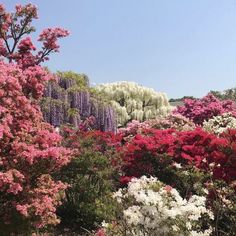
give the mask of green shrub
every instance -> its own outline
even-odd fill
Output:
[[[79,231],[95,229],[102,221],[111,219],[114,211],[114,201],[112,197],[112,193],[115,189],[115,185],[113,180],[115,176],[115,172],[111,165],[111,158],[114,153],[113,147],[109,147],[103,139],[102,135],[107,134],[97,131],[92,131],[84,132],[80,131],[75,134],[70,134],[66,139],[66,145],[74,148],[74,157],[70,164],[63,168],[58,178],[67,182],[70,186],[66,191],[66,195],[62,205],[58,210],[58,214],[61,219],[61,226],[70,228]]]

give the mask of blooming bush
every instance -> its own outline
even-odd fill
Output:
[[[192,121],[185,117],[179,114],[170,114],[168,115],[163,117],[159,117],[155,119],[151,119],[145,122],[148,124],[153,128],[158,129],[164,130],[165,129],[174,129],[178,131],[183,131],[192,130],[196,128],[195,124]]]
[[[192,130],[196,128],[195,124],[187,118],[179,114],[170,114],[166,116],[162,116],[142,122],[135,120],[133,120],[126,125],[126,127],[122,128],[121,128],[117,131],[125,136],[134,135],[138,133],[142,133],[143,130],[149,129],[151,128],[163,130],[168,129],[174,129],[178,131],[183,131]]]
[[[184,166],[191,165],[203,170],[207,172],[211,170],[214,178],[224,180],[229,183],[236,180],[236,173],[235,168],[236,158],[235,160],[236,152],[235,146],[236,134],[236,130],[230,130],[219,137],[213,134],[208,133],[199,128],[195,129],[196,130],[179,132],[172,130],[163,130],[147,129],[141,134],[137,134],[127,141],[124,146],[122,155],[123,163],[122,169],[125,174],[121,181],[126,181],[133,176],[138,177],[149,174],[160,173],[165,176],[164,172],[165,166],[173,165],[174,161]]]
[[[210,119],[215,116],[225,113],[231,112],[234,117],[236,116],[236,105],[234,101],[228,100],[222,101],[210,94],[209,94],[201,99],[185,99],[184,101],[184,105],[182,106],[178,106],[174,113],[180,114],[188,118],[194,122],[195,124],[202,125],[204,121],[206,121]]]
[[[45,82],[54,77],[38,64],[44,61],[49,52],[58,51],[57,38],[63,37],[67,35],[67,31],[57,29],[42,33],[48,37],[39,39],[44,43],[43,50],[33,57],[31,51],[35,49],[29,38],[22,38],[23,35],[28,34],[34,30],[30,22],[37,17],[37,11],[35,5],[29,4],[25,6],[17,5],[15,13],[7,13],[2,5],[0,5],[0,52],[1,58],[10,61],[10,63],[0,62],[0,234],[5,235],[13,232],[17,234],[26,233],[33,227],[41,228],[50,225],[56,224],[60,221],[55,214],[56,208],[60,203],[61,198],[67,185],[60,181],[56,181],[52,178],[52,174],[59,170],[62,166],[68,163],[70,159],[70,150],[60,146],[63,137],[56,133],[53,127],[44,122],[38,104],[38,100],[43,93]]]
[[[224,113],[224,114],[217,116],[213,117],[213,118],[203,122],[203,129],[209,132],[214,133],[218,135],[228,130],[229,129],[236,129],[236,118],[231,115],[231,113]]]
[[[155,178],[143,176],[139,179],[133,178],[129,183],[127,188],[118,190],[114,195],[120,205],[122,212],[120,217],[115,222],[108,224],[103,223],[106,236],[113,235],[157,235],[155,236],[176,235],[201,235],[209,236],[212,230],[204,219],[214,219],[212,212],[206,208],[206,197],[194,195],[188,199],[184,199],[179,195],[178,191],[170,186],[164,184]]]
[[[128,123],[126,127],[118,129],[118,133],[123,135],[124,139],[128,142],[128,140],[133,138],[136,134],[140,134],[144,133],[148,130],[154,129],[163,130],[170,129],[174,129],[178,131],[183,131],[192,130],[196,128],[195,124],[187,118],[181,115],[177,114],[170,114],[166,116],[161,116],[155,119],[152,119],[142,122],[136,120],[132,120],[132,121]]]
[[[224,180],[228,183],[231,183],[236,180],[236,172],[235,168],[236,162],[236,148],[235,144],[236,140],[236,130],[229,130],[218,137],[216,135],[210,134],[200,129],[197,129],[193,131],[183,132],[179,132],[177,136],[176,146],[174,156],[175,160],[184,163],[193,164],[197,167],[206,171],[212,171],[213,178],[218,179]]]
[[[228,184],[222,181],[214,181],[207,184],[207,187],[209,191],[208,198],[208,203],[213,211],[215,216],[215,220],[213,224],[213,228],[214,234],[212,235],[234,235],[236,231],[236,196],[235,192],[236,190],[236,186],[235,182]]]
[[[234,231],[234,226],[236,222],[235,213],[235,196],[236,187],[235,183],[236,177],[235,167],[236,161],[236,151],[235,147],[236,139],[236,130],[230,130],[218,136],[209,133],[199,128],[191,131],[160,130],[150,129],[145,129],[140,133],[134,134],[127,139],[125,137],[125,143],[122,152],[122,156],[123,164],[121,168],[123,175],[120,179],[121,183],[126,184],[134,177],[140,178],[143,175],[151,175],[156,177],[166,184],[173,186],[179,191],[182,197],[194,194],[202,194],[202,188],[206,185],[210,192],[208,199],[209,203],[212,207],[217,220],[212,224],[215,233],[223,232],[227,235]],[[229,202],[229,205],[225,206],[225,202]],[[232,193],[227,194],[227,190]]]

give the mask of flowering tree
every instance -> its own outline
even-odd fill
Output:
[[[23,67],[23,68],[31,66],[38,65],[42,62],[49,59],[48,56],[51,52],[58,52],[59,46],[56,39],[67,36],[69,33],[68,31],[60,28],[48,28],[44,30],[39,36],[38,41],[43,43],[42,49],[38,51],[35,55],[32,52],[36,50],[36,48],[32,42],[30,37],[22,37],[35,31],[35,28],[31,24],[33,20],[38,18],[37,10],[36,5],[28,4],[24,6],[20,5],[16,5],[14,13],[7,13],[3,5],[0,5],[0,54],[9,60],[9,62],[15,61]]]
[[[45,29],[38,39],[44,43],[42,49],[35,54],[31,53],[36,50],[29,37],[22,38],[35,30],[31,25],[32,20],[37,18],[37,10],[35,6],[29,3],[25,6],[17,5],[14,13],[10,13],[6,12],[4,7],[0,4],[0,54],[2,58],[0,62],[0,223],[0,231],[5,233],[11,231],[18,233],[22,230],[26,230],[33,226],[38,227],[42,227],[49,224],[57,224],[58,220],[55,214],[55,208],[60,202],[60,195],[67,186],[59,181],[54,181],[51,175],[61,167],[69,162],[70,156],[70,150],[60,147],[61,136],[57,134],[52,126],[44,122],[38,104],[38,99],[42,96],[44,88],[44,82],[54,78],[39,64],[46,60],[49,53],[58,51],[57,39],[68,35],[67,31],[59,28],[53,29]]]

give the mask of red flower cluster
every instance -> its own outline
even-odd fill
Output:
[[[198,168],[207,171],[211,171],[214,178],[225,180],[227,183],[236,180],[236,130],[230,130],[219,137],[208,133],[199,128],[192,131],[159,130],[151,129],[147,130],[141,134],[137,134],[124,145],[123,152],[123,165],[122,169],[125,174],[121,179],[121,181],[125,182],[129,181],[132,176],[139,177],[143,175],[152,175],[154,170],[158,168],[161,169],[168,161],[168,165],[173,165],[174,161],[183,165],[193,165]]]
[[[193,131],[183,132],[179,132],[176,137],[175,149],[174,158],[175,160],[183,163],[192,164],[201,169],[212,172],[214,178],[224,180],[229,183],[236,180],[236,130],[230,130],[226,133],[224,133],[219,137],[208,133],[200,129],[197,129]]]

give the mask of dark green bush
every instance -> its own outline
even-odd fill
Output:
[[[74,148],[74,157],[70,164],[63,168],[58,178],[68,183],[69,187],[66,191],[66,195],[62,205],[58,210],[58,214],[61,219],[61,227],[73,229],[80,232],[84,229],[89,230],[93,230],[104,220],[109,220],[113,215],[115,205],[112,197],[112,193],[115,189],[115,181],[116,173],[111,164],[111,158],[114,154],[114,150],[113,146],[108,146],[103,136],[105,133],[94,131],[90,131],[84,132],[80,131],[75,135],[69,135],[66,139],[66,145]]]

